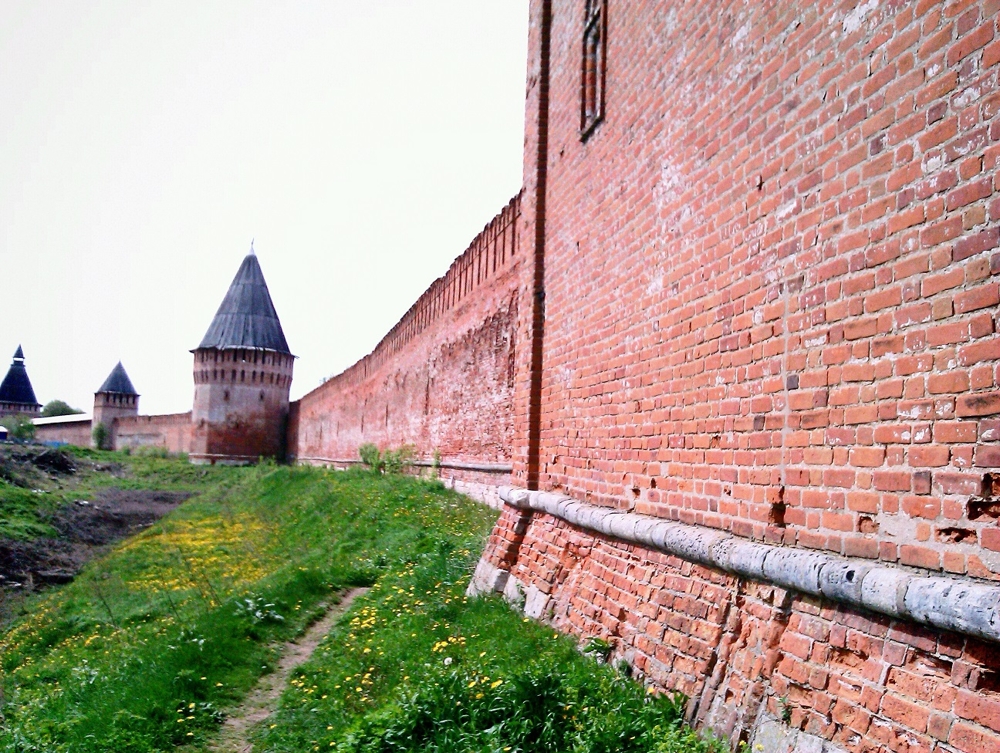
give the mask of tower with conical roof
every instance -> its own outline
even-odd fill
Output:
[[[39,415],[41,407],[37,400],[25,367],[22,347],[19,345],[14,355],[12,363],[6,375],[0,385],[0,416],[6,416],[16,414],[21,414],[31,417]]]
[[[138,401],[139,397],[120,360],[95,394],[92,424],[94,428],[103,423],[109,437],[113,437],[115,420],[120,417],[138,416]]]
[[[259,264],[251,246],[200,345],[194,351],[194,400],[192,412],[192,444],[189,456],[192,462],[237,464],[254,462],[263,457],[284,458],[286,428],[294,358],[289,349]]]

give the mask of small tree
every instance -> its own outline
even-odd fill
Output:
[[[41,412],[41,417],[53,417],[60,416],[81,414],[83,411],[72,407],[65,402],[57,399],[49,402],[44,406]]]
[[[93,441],[96,448],[104,450],[110,449],[110,436],[107,428],[104,423],[99,423],[93,427],[92,434]]]
[[[27,415],[20,414],[3,417],[2,422],[7,429],[10,438],[17,441],[26,442],[31,440],[35,437],[36,428],[32,421]]]

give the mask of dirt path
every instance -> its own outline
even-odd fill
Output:
[[[277,707],[278,701],[293,670],[308,659],[331,628],[335,621],[349,609],[354,599],[368,591],[368,588],[355,588],[345,592],[340,602],[331,608],[296,641],[287,643],[275,671],[263,677],[241,706],[234,710],[224,723],[218,739],[209,749],[215,753],[250,753],[252,746],[248,739],[249,733],[253,727],[266,719]]]

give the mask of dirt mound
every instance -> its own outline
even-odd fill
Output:
[[[42,585],[67,582],[75,576],[87,561],[99,555],[103,547],[142,530],[172,510],[191,495],[187,493],[143,490],[105,489],[89,500],[79,500],[58,510],[50,523],[58,532],[58,537],[19,541],[0,539],[0,588],[32,590]]]
[[[71,458],[64,453],[57,450],[49,449],[31,458],[32,464],[36,467],[51,473],[68,474],[72,474],[76,472],[76,468]]]

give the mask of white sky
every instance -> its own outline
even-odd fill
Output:
[[[0,0],[0,379],[20,342],[39,402],[59,398],[90,412],[94,392],[120,358],[141,396],[141,413],[189,411],[192,397],[191,359],[252,239],[292,352],[298,355],[291,397],[297,398],[366,354],[521,186],[528,0],[353,0],[238,2]]]

